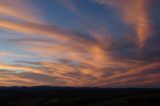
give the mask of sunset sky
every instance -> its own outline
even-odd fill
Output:
[[[53,86],[98,87],[156,87],[160,88],[160,0],[0,0],[0,86],[35,86],[46,85]]]

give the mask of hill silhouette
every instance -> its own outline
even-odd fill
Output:
[[[80,87],[82,88],[74,87],[60,87],[42,86],[38,86],[36,87],[0,87],[0,106],[129,106],[160,106],[160,89],[158,88],[100,88]]]

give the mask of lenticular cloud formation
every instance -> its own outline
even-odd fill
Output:
[[[47,0],[43,1],[25,0],[18,1],[18,0],[13,1],[9,0],[0,0],[0,86],[36,86],[40,85],[63,86],[87,86],[91,87],[95,86],[102,87],[160,87],[160,41],[159,30],[160,22],[159,7],[160,3],[159,0],[65,0],[55,1]]]

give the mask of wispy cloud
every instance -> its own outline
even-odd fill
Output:
[[[71,25],[68,27],[61,25],[57,25],[56,22],[51,23],[52,18],[47,20],[51,22],[43,21],[43,20],[41,15],[37,13],[38,7],[34,6],[31,1],[21,1],[15,0],[15,2],[7,0],[0,0],[0,36],[2,47],[0,44],[0,57],[3,57],[0,63],[0,85],[9,86],[17,85],[18,86],[52,85],[61,86],[93,86],[116,87],[160,87],[155,83],[159,82],[159,68],[160,70],[159,55],[160,51],[158,47],[159,45],[157,34],[152,27],[150,13],[147,11],[151,8],[148,0],[136,0],[132,1],[126,0],[103,0],[87,1],[89,10],[84,11],[81,7],[81,12],[84,12],[90,19],[84,20],[84,14],[80,14],[76,6],[82,7],[81,2],[71,1],[67,0],[62,1],[69,9],[66,11],[74,12],[76,16],[80,17],[82,15],[82,23],[77,22],[73,25],[82,24],[75,28]],[[100,19],[96,16],[97,19],[92,19],[91,14],[95,8],[102,11],[103,10],[102,16],[111,21],[105,26],[101,24],[101,17]],[[47,12],[46,10],[41,11],[49,14],[48,18],[50,17],[53,10],[49,10],[48,7],[38,5],[43,9],[47,8]],[[14,37],[3,38],[1,31],[10,35],[15,34]],[[11,61],[9,57],[15,58]],[[115,28],[117,25],[120,31]],[[64,12],[60,14],[68,14]]]
[[[5,56],[9,53],[3,51],[0,51],[0,56]]]
[[[135,32],[137,39],[137,44],[138,44],[140,48],[144,46],[144,42],[145,44],[150,34],[150,29],[151,27],[150,22],[148,9],[150,8],[149,4],[150,5],[148,0],[133,0],[135,1],[123,0],[120,1],[116,0],[94,0],[96,1],[100,4],[108,6],[112,6],[116,11],[118,11],[121,16],[124,20],[124,21],[130,25],[133,25],[135,29],[136,32]]]
[[[6,17],[11,17],[17,20],[27,21],[34,22],[42,22],[42,21],[36,14],[35,16],[36,11],[34,11],[35,8],[25,1],[24,0],[18,1],[20,0],[14,0],[14,2],[9,0],[1,0],[0,3],[0,13],[2,17],[2,15]]]

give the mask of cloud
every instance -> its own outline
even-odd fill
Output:
[[[4,56],[8,55],[8,53],[3,51],[0,51],[0,56]]]
[[[31,67],[19,66],[13,65],[9,65],[1,63],[0,65],[0,69],[3,69],[10,70],[14,72],[19,71],[24,71],[38,73],[43,73],[39,70],[34,69]]]
[[[68,58],[76,59],[79,55],[85,56],[82,60],[83,61],[88,61],[88,59],[92,59],[93,62],[96,62],[95,65],[98,64],[104,64],[101,62],[104,62],[107,57],[106,53],[107,53],[102,46],[98,44],[96,39],[95,39],[89,35],[86,35],[77,31],[68,30],[60,27],[46,25],[33,23],[21,23],[9,22],[11,21],[1,19],[0,22],[0,27],[5,29],[9,29],[15,31],[23,33],[32,34],[36,33],[35,37],[42,37],[50,39],[50,42],[40,41],[36,40],[32,40],[25,42],[23,39],[23,43],[21,39],[18,41],[14,40],[14,41],[19,42],[19,41],[22,43],[20,44],[28,45],[31,51],[40,52],[39,54],[47,54],[45,55],[51,54],[51,55],[55,53],[53,52],[63,53],[67,53],[65,54],[69,57]],[[55,40],[58,40],[57,43],[54,43]],[[39,47],[39,45],[44,45],[44,47],[42,46]],[[56,49],[56,51],[53,50]]]
[[[102,5],[110,6],[114,8],[115,10],[119,12],[124,21],[130,25],[133,25],[135,29],[136,33],[137,40],[137,44],[138,44],[140,48],[142,48],[151,34],[150,32],[152,28],[151,23],[149,17],[148,9],[150,8],[149,3],[149,1],[147,0],[133,0],[135,1],[123,0],[120,1],[116,0],[94,0],[97,2]]]
[[[79,11],[76,6],[72,0],[64,0],[60,1],[70,10],[72,10],[70,11],[74,13],[79,16],[80,16]]]
[[[105,5],[106,9],[110,9],[107,12],[111,9],[118,11],[117,16],[119,16],[123,19],[113,20],[111,21],[123,21],[121,22],[115,22],[113,26],[118,26],[128,28],[119,32],[120,28],[118,31],[114,29],[115,35],[110,32],[107,28],[103,26],[94,28],[92,26],[92,22],[94,23],[92,19],[84,24],[89,24],[81,29],[60,27],[52,23],[44,23],[39,15],[34,13],[32,6],[23,1],[14,3],[8,0],[2,0],[0,6],[0,27],[2,31],[11,32],[17,34],[14,38],[3,39],[2,34],[0,39],[11,46],[6,45],[0,50],[0,56],[4,57],[0,64],[0,85],[10,86],[14,85],[23,86],[44,85],[69,86],[95,86],[114,87],[149,86],[155,86],[158,81],[160,65],[159,59],[159,47],[158,49],[159,41],[158,32],[152,35],[153,31],[150,23],[149,14],[147,11],[150,7],[148,1],[140,0],[129,1],[125,0],[117,1],[119,0],[94,0],[101,5]],[[72,2],[65,0],[66,5],[70,8],[72,12],[77,12],[76,7]],[[13,57],[15,61],[10,61],[9,56]],[[30,6],[32,11],[26,11]],[[18,13],[27,13],[22,16]],[[136,41],[134,38],[132,35],[136,35]],[[107,18],[112,18],[112,13],[111,16]],[[4,51],[3,48],[8,48]],[[106,26],[109,28],[110,24]],[[24,58],[25,55],[28,59]],[[124,24],[128,24],[125,27]],[[122,37],[121,34],[125,34]],[[134,29],[130,31],[129,29]]]
[[[154,62],[156,63],[151,63],[147,64],[134,67],[124,71],[124,72],[113,75],[112,75],[109,77],[105,77],[100,80],[102,81],[98,80],[100,81],[98,86],[107,86],[124,87],[129,86],[130,88],[131,84],[133,86],[139,85],[143,83],[142,87],[144,85],[146,85],[151,86],[144,82],[147,82],[148,79],[150,82],[156,82],[154,81],[158,82],[160,80],[155,78],[150,79],[150,77],[156,76],[154,77],[159,77],[159,75],[160,71],[156,71],[160,69],[160,63],[158,62]],[[152,86],[152,83],[151,84]]]
[[[35,35],[36,32],[36,36],[37,35],[45,37],[48,37],[52,39],[57,39],[63,41],[74,40],[72,41],[76,40],[76,42],[79,42],[85,40],[87,40],[83,42],[86,42],[90,40],[94,40],[95,39],[90,39],[89,36],[84,35],[86,34],[82,34],[78,32],[67,29],[61,28],[56,26],[43,24],[39,23],[40,24],[28,22],[14,22],[4,19],[1,18],[0,21],[0,27],[4,29],[7,29],[18,32],[31,34],[34,35]],[[85,37],[85,39],[82,38]],[[84,37],[79,37],[82,36]]]
[[[41,86],[42,83],[38,81],[38,82],[28,78],[17,76],[19,73],[10,73],[10,71],[9,70],[5,70],[1,69],[3,70],[0,69],[0,71],[1,77],[0,75],[1,84],[4,86],[14,86],[12,85],[19,86],[32,86],[36,84],[38,85],[39,83]]]
[[[123,39],[124,44],[120,45],[118,44],[123,41],[111,41],[107,47],[101,46],[99,41],[98,45],[96,40],[89,39],[89,37],[84,36],[77,36],[80,34],[73,31],[69,31],[62,28],[54,27],[55,26],[46,27],[45,25],[33,24],[29,24],[29,26],[26,24],[18,24],[14,23],[13,30],[18,31],[24,33],[30,33],[28,34],[35,32],[39,34],[35,35],[36,39],[9,39],[10,42],[15,43],[22,46],[24,50],[38,54],[34,57],[41,58],[48,58],[50,61],[51,57],[53,62],[54,61],[57,63],[47,62],[49,61],[35,63],[31,62],[25,63],[21,65],[7,65],[2,64],[0,68],[15,71],[21,70],[24,72],[28,72],[34,76],[34,72],[38,76],[45,75],[43,76],[54,78],[65,83],[66,86],[92,86],[92,82],[94,86],[124,86],[129,81],[137,78],[132,77],[144,70],[142,66],[145,62],[141,61],[140,57],[134,58],[137,54],[136,48],[134,45],[129,47],[128,43],[133,43]],[[121,55],[124,51],[129,50],[136,50],[129,52],[123,56]],[[54,36],[58,37],[58,41],[55,42],[55,38]],[[56,83],[50,83],[46,82],[46,84],[53,85]],[[42,40],[38,37],[45,37],[47,39],[45,40],[42,38]],[[57,85],[64,85],[64,83],[57,83]],[[79,82],[76,77],[80,77],[81,79]],[[139,67],[134,70],[130,70],[135,67]],[[67,38],[63,32],[68,34]],[[24,78],[26,74],[24,75],[20,75]],[[28,79],[33,80],[30,76]],[[145,67],[150,68],[150,65]],[[8,29],[13,28],[9,26]],[[24,66],[28,64],[30,66]],[[124,78],[128,78],[125,81]]]
[[[0,12],[1,18],[2,16],[11,17],[17,20],[17,19],[22,21],[37,22],[43,22],[38,16],[37,18],[37,15],[34,14],[37,13],[37,14],[39,13],[33,10],[37,10],[32,6],[28,4],[30,3],[23,1],[25,0],[18,1],[20,0],[9,1],[11,0],[1,0],[0,3]]]

